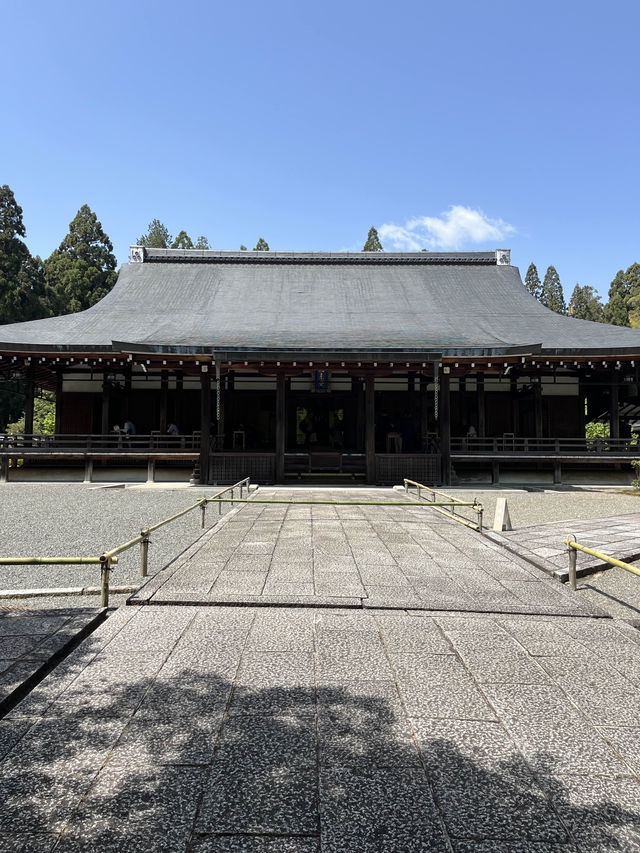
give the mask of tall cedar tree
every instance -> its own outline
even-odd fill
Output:
[[[548,308],[560,314],[566,314],[566,306],[562,287],[559,276],[554,266],[548,266],[542,286],[540,302]]]
[[[616,325],[640,327],[640,264],[634,263],[625,271],[619,270],[609,288],[609,300],[605,308],[605,322]]]
[[[22,238],[26,236],[21,207],[17,203],[13,192],[6,184],[0,187],[0,324],[36,319],[52,315],[54,307],[52,295],[46,287],[40,258],[32,256]],[[8,422],[20,416],[24,409],[24,398],[18,381],[0,381],[0,431],[4,431]]]
[[[525,277],[525,285],[528,290],[536,299],[540,300],[542,292],[542,287],[536,265],[532,262],[528,268]]]
[[[115,284],[117,276],[116,269],[117,263],[113,251],[113,246],[93,211],[86,204],[81,207],[69,226],[69,232],[60,245],[45,262],[44,269],[47,282],[57,295],[59,312],[63,314],[74,313],[90,307],[106,296]]]
[[[47,290],[43,275],[41,258],[32,256],[22,238],[27,236],[22,217],[22,208],[17,204],[13,191],[6,184],[0,187],[0,325],[8,323],[41,318],[53,314],[52,294]]]
[[[577,283],[571,296],[568,307],[568,314],[573,318],[593,321],[598,322],[604,322],[604,308],[601,302],[601,298],[592,286],[581,286]]]
[[[384,251],[376,228],[372,226],[368,233],[367,239],[363,247],[362,251],[375,252]]]
[[[181,230],[178,235],[172,243],[171,246],[172,249],[193,249],[194,245],[191,239],[185,230]]]
[[[146,248],[168,248],[172,245],[173,239],[165,225],[157,219],[153,219],[149,224],[147,233],[138,238],[137,244]]]
[[[208,240],[205,236],[201,235],[197,239],[195,246],[195,249],[202,250],[208,250],[211,248],[210,244]]]
[[[260,237],[253,251],[270,251],[269,244],[261,237]]]

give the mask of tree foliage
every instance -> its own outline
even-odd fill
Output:
[[[173,239],[165,225],[157,219],[153,219],[149,224],[147,233],[138,238],[137,244],[146,248],[168,248],[173,244]]]
[[[55,393],[48,391],[42,391],[41,396],[35,397],[34,402],[34,417],[33,430],[35,434],[53,434],[55,430]],[[25,418],[23,413],[21,418],[7,425],[6,432],[14,434],[24,433],[25,429]]]
[[[619,270],[612,282],[609,289],[609,301],[605,308],[605,322],[616,325],[640,327],[640,264],[634,263],[625,271]]]
[[[246,246],[242,244],[240,246],[240,251],[248,251],[247,246]]]
[[[383,248],[376,228],[372,226],[369,230],[366,242],[363,247],[362,251],[378,252],[383,250]]]
[[[58,248],[45,260],[44,269],[47,284],[56,295],[60,313],[71,313],[83,310],[93,305],[106,296],[113,287],[117,278],[116,269],[117,263],[113,251],[113,246],[94,212],[86,204],[81,207],[69,226],[69,231]]]
[[[178,235],[173,241],[171,245],[171,249],[193,249],[194,245],[191,239],[185,230],[181,230]]]
[[[210,244],[208,240],[205,236],[202,235],[198,237],[194,248],[200,250],[208,250],[211,248]]]
[[[581,286],[577,283],[574,289],[569,302],[568,311],[569,315],[577,319],[581,319],[599,322],[604,322],[604,308],[601,302],[601,298],[592,286]]]
[[[270,249],[269,244],[261,237],[260,237],[253,251],[269,251]]]
[[[46,288],[40,258],[32,256],[23,240],[26,235],[22,217],[22,209],[17,203],[13,192],[6,184],[0,187],[0,324],[41,318],[53,314],[51,294]]]
[[[536,299],[540,300],[542,293],[542,286],[536,265],[532,262],[529,266],[526,273],[524,282],[527,289]]]
[[[542,286],[540,302],[548,308],[560,314],[566,314],[566,306],[562,287],[559,276],[554,266],[549,266],[546,271]]]

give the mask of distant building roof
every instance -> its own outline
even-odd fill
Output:
[[[518,269],[510,265],[508,250],[468,253],[361,253],[237,252],[131,248],[131,262],[122,266],[115,288],[95,306],[81,313],[0,327],[0,350],[73,351],[247,352],[441,353],[445,355],[496,355],[510,352],[587,353],[640,353],[640,331],[563,317],[541,306],[523,286]]]

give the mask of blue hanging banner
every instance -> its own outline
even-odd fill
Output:
[[[329,392],[329,371],[325,370],[315,370],[313,373],[313,390],[316,392]]]

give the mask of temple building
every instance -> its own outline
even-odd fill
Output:
[[[0,437],[1,477],[17,476],[16,460],[24,459],[24,468],[64,468],[88,479],[110,469],[142,468],[147,476],[181,477],[203,483],[227,483],[248,476],[259,482],[289,482],[306,479],[396,484],[405,476],[428,484],[527,476],[528,471],[554,482],[622,468],[639,453],[634,424],[639,417],[640,331],[573,319],[547,310],[528,293],[507,249],[467,253],[303,253],[150,249],[134,246],[113,290],[95,306],[80,313],[0,327],[0,378],[26,388],[25,434]],[[56,435],[33,435],[33,400],[41,388],[56,392]],[[603,423],[599,437],[584,434],[586,422]]]

